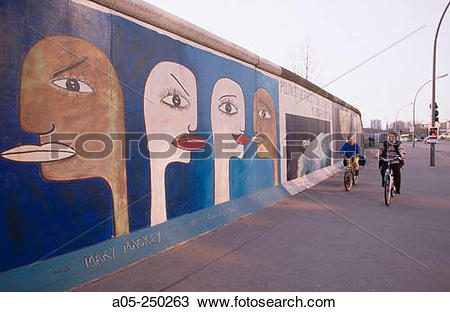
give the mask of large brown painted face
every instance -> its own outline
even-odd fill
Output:
[[[128,235],[129,231],[125,156],[122,158],[122,146],[125,130],[123,93],[116,73],[107,56],[96,46],[82,39],[68,36],[49,36],[37,42],[28,52],[24,60],[22,68],[19,101],[19,117],[21,129],[39,136],[39,145],[21,145],[0,153],[0,157],[19,162],[39,162],[42,177],[48,180],[61,181],[84,179],[97,177],[106,180],[112,192],[114,216],[114,236]],[[108,139],[113,132],[115,141]],[[85,140],[79,139],[84,136]]]
[[[85,133],[99,133],[106,134],[119,132],[124,133],[124,107],[122,90],[116,73],[107,56],[98,48],[85,40],[68,36],[51,36],[37,42],[29,51],[23,63],[20,90],[20,125],[23,130],[39,135],[40,145],[55,141],[54,134],[69,133],[74,133],[78,136]],[[104,177],[111,185],[117,178],[117,174],[123,165],[119,160],[120,152],[115,143],[112,154],[102,155],[102,159],[86,159],[81,151],[103,151],[104,145],[99,141],[87,141],[83,148],[75,145],[73,139],[56,138],[56,142],[70,146],[69,151],[75,153],[74,157],[62,158],[55,161],[40,161],[42,176],[49,180],[70,180],[94,177]]]
[[[255,136],[252,140],[258,144],[258,158],[267,158],[276,159],[278,158],[277,147],[277,129],[275,105],[269,93],[264,89],[259,89],[255,91],[253,106],[253,120]]]

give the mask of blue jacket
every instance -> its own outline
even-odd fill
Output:
[[[340,150],[340,154],[344,153],[346,159],[347,158],[351,158],[356,155],[360,155],[361,153],[360,147],[359,147],[358,143],[355,142],[353,146],[348,143],[350,142],[346,142],[341,148]]]

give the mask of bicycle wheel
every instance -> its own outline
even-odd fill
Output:
[[[393,194],[395,194],[395,190],[394,186],[393,179],[391,179],[391,197],[392,199],[395,195]]]
[[[359,175],[355,175],[354,173],[352,174],[353,178],[353,185],[355,185],[356,186],[358,182],[359,178]]]
[[[388,206],[389,206],[391,198],[391,190],[392,186],[391,185],[391,181],[390,176],[386,174],[385,181],[384,193],[384,197],[385,205]]]
[[[350,171],[346,171],[344,175],[344,184],[346,191],[350,191],[352,187],[352,178],[351,173],[348,172]]]

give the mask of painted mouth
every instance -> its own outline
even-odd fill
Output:
[[[232,134],[233,138],[238,144],[243,145],[247,144],[250,140],[250,136],[249,138],[247,135],[241,134]]]
[[[41,163],[57,161],[65,159],[70,158],[77,155],[77,152],[71,147],[61,143],[51,142],[40,145],[24,145],[13,148],[8,150],[1,153],[0,156],[6,159],[19,162],[36,162]]]
[[[265,141],[265,136],[261,134],[258,134],[252,137],[252,141],[257,144],[260,144]]]
[[[185,133],[178,136],[172,141],[172,144],[178,148],[190,151],[203,149],[206,145],[206,143],[203,138],[197,135],[190,135]]]

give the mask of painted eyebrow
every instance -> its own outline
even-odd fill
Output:
[[[258,105],[259,104],[263,108],[271,112],[272,112],[272,107],[264,102],[263,101],[259,101]]]
[[[59,70],[52,74],[53,79],[54,78],[61,74],[78,66],[84,62],[87,58],[88,57],[84,57],[82,60],[76,63],[70,65],[66,67]]]
[[[188,96],[190,97],[190,95],[185,88],[181,83],[176,77],[174,74],[170,73],[170,74],[174,79],[181,87]]]
[[[221,96],[218,100],[220,101],[222,98],[229,97],[237,98],[237,96],[233,95],[225,95]]]

